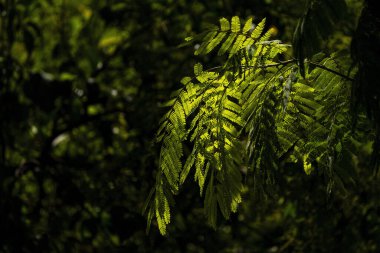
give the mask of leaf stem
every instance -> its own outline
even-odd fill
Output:
[[[318,63],[313,62],[309,61],[308,62],[309,64],[314,66],[325,70],[335,74],[346,79],[350,81],[354,81],[354,79],[337,71],[336,71],[325,66]]]
[[[254,68],[267,68],[271,67],[284,66],[288,64],[296,62],[296,60],[294,59],[290,59],[292,60],[282,61],[278,62],[280,63],[276,63],[264,65],[252,66],[246,65],[240,66],[243,68],[249,69]]]

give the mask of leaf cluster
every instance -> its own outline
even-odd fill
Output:
[[[163,118],[157,134],[157,140],[161,145],[160,159],[155,188],[147,202],[146,209],[148,213],[148,228],[155,215],[161,234],[166,234],[170,216],[173,195],[177,194],[181,186],[192,172],[204,199],[204,210],[211,226],[216,227],[219,212],[227,220],[232,212],[236,212],[246,187],[242,180],[244,176],[252,175],[253,179],[252,185],[254,194],[267,196],[272,194],[284,163],[300,163],[308,175],[317,169],[326,176],[328,193],[336,186],[344,191],[344,183],[355,177],[349,170],[344,171],[338,161],[343,152],[351,152],[355,137],[349,126],[350,122],[349,103],[351,94],[348,84],[352,78],[344,74],[350,67],[350,60],[345,53],[328,56],[319,54],[299,68],[297,59],[292,58],[287,52],[290,46],[278,40],[271,40],[271,30],[264,31],[265,19],[255,24],[249,18],[242,27],[239,18],[235,16],[229,21],[222,17],[219,26],[212,26],[205,32],[197,36],[186,38],[187,42],[199,41],[200,45],[195,51],[196,55],[208,54],[217,50],[219,56],[225,57],[225,64],[205,70],[201,63],[194,64],[194,78],[186,77],[182,79],[183,86],[166,105],[171,107]],[[190,147],[190,152],[184,152],[185,148]]]

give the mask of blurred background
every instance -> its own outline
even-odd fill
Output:
[[[350,187],[327,195],[323,178],[319,175],[306,176],[301,166],[289,165],[283,167],[283,177],[279,182],[280,192],[268,199],[256,198],[248,191],[238,212],[227,221],[220,220],[216,231],[207,226],[197,186],[190,179],[177,197],[167,238],[160,236],[155,223],[147,235],[145,218],[141,213],[144,202],[154,182],[159,146],[153,141],[160,119],[166,109],[159,106],[180,86],[179,80],[184,76],[192,74],[192,65],[199,60],[210,66],[218,60],[208,56],[202,58],[193,56],[193,47],[178,48],[185,37],[201,32],[208,23],[217,24],[220,17],[232,18],[235,14],[244,19],[254,16],[256,23],[266,16],[268,27],[276,28],[278,39],[290,43],[298,20],[303,14],[306,1],[280,0],[139,0],[110,1],[102,0],[0,0],[0,252],[8,253],[47,252],[380,252],[380,230],[379,185],[374,182],[371,172],[367,170],[370,144],[366,143],[359,145],[361,155],[354,161],[359,177]],[[337,25],[336,31],[325,44],[326,52],[349,48],[363,1],[350,0],[347,18]]]

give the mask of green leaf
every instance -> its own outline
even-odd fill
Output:
[[[252,21],[254,19],[250,18],[246,21],[246,22],[243,28],[243,34],[245,34],[251,29],[253,24]]]
[[[225,193],[223,189],[222,185],[219,184],[216,186],[217,192],[216,196],[219,207],[225,219],[229,219],[230,213],[230,208],[228,204],[227,205],[227,201],[225,198]]]
[[[230,58],[234,55],[242,48],[243,48],[243,44],[246,38],[245,35],[239,35],[236,40],[234,44],[229,53],[229,58]]]
[[[180,184],[183,184],[185,181],[188,175],[191,168],[194,164],[195,160],[195,155],[192,153],[187,159],[183,169],[180,176]]]
[[[217,216],[217,200],[215,192],[214,181],[214,173],[211,173],[210,179],[207,187],[206,192],[204,203],[204,207],[206,215],[208,219],[209,224],[215,229],[216,228]]]
[[[227,37],[227,33],[219,33],[207,46],[205,51],[205,55],[206,54],[212,51],[215,47],[219,45],[225,37],[226,35]]]
[[[240,26],[240,20],[238,16],[234,16],[233,18],[232,16],[231,25],[231,29],[232,33],[236,33],[240,32],[241,27]]]
[[[203,41],[199,48],[194,52],[195,55],[199,55],[204,54],[205,51],[207,46],[210,42],[218,33],[218,31],[210,31],[203,39]]]
[[[222,45],[218,52],[218,55],[222,55],[226,53],[234,42],[234,41],[237,36],[237,34],[230,34],[229,36]]]
[[[255,40],[257,40],[261,35],[265,26],[266,20],[266,18],[265,18],[256,26],[251,34],[251,38]]]
[[[203,71],[203,67],[201,63],[196,63],[194,66],[194,72],[195,76],[197,76],[201,75]]]
[[[221,18],[220,21],[220,25],[221,31],[226,32],[224,31],[229,31],[230,29],[230,25],[229,21],[225,18]]]

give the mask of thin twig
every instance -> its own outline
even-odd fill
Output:
[[[253,66],[249,65],[242,65],[241,67],[246,69],[261,68],[267,68],[272,67],[283,66],[291,63],[295,63],[297,61],[294,59],[290,59],[292,60],[282,61],[278,62],[280,63],[276,63],[264,65]],[[204,72],[207,72],[223,68],[223,66],[217,66],[215,67],[214,67],[204,70]],[[231,67],[227,69],[232,69],[232,67]]]
[[[244,65],[240,67],[248,69],[255,68],[266,68],[273,67],[282,66],[292,63],[296,62],[295,58],[290,60],[285,61],[281,61],[278,63],[264,65],[252,66],[246,66]]]
[[[346,79],[350,81],[354,81],[354,79],[337,71],[336,71],[325,66],[314,62],[309,61],[308,64],[309,62],[309,64],[314,66],[325,70],[335,74]]]

